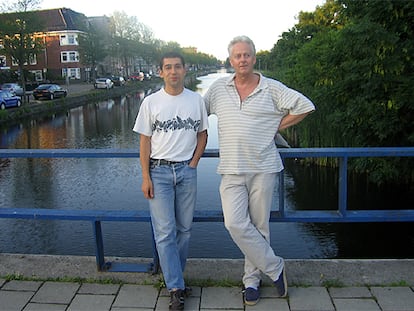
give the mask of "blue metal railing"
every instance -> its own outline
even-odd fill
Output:
[[[284,199],[284,176],[283,171],[279,176],[279,210],[271,212],[270,221],[275,222],[414,222],[414,206],[408,206],[403,209],[373,210],[348,210],[347,183],[348,159],[360,157],[414,157],[414,147],[394,147],[382,148],[373,148],[297,148],[279,149],[282,158],[339,158],[338,195],[338,205],[336,210],[286,211]],[[139,211],[135,210],[125,211],[66,210],[33,208],[0,208],[0,218],[46,219],[51,220],[69,220],[92,221],[96,245],[96,260],[99,271],[133,271],[140,272],[152,270],[154,272],[158,271],[159,263],[156,251],[154,251],[154,262],[149,265],[125,264],[113,264],[105,261],[101,225],[101,221],[127,221],[150,222],[149,211]],[[139,152],[131,149],[0,149],[0,158],[139,158]],[[222,212],[217,210],[209,210],[195,211],[194,222],[223,222]],[[219,150],[211,149],[205,151],[203,157],[218,158]]]
[[[339,159],[338,200],[338,208],[334,211],[285,211],[284,196],[284,173],[280,174],[279,193],[279,211],[272,211],[271,221],[294,222],[376,222],[399,221],[414,221],[413,215],[414,211],[414,207],[407,207],[402,210],[384,210],[352,211],[348,210],[347,201],[347,171],[349,158],[364,157],[414,157],[414,147],[380,147],[376,148],[288,148],[279,150],[282,158],[321,158],[330,157]],[[139,151],[128,149],[2,149],[0,152],[0,158],[139,158]],[[222,216],[217,215],[217,211],[205,211],[195,216],[195,221],[222,221]],[[219,152],[216,148],[205,151],[203,157],[211,157],[215,158],[219,156]]]

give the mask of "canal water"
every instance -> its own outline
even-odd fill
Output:
[[[0,207],[31,207],[55,209],[127,210],[148,208],[140,190],[141,176],[138,159],[0,159]],[[2,128],[0,132],[0,148],[43,148],[122,148],[139,150],[138,136],[132,129],[141,102],[146,94],[142,91],[132,95],[77,107],[65,112],[39,118]],[[414,258],[414,234],[410,223],[351,224],[325,224],[271,223],[271,243],[277,254],[286,258]],[[95,255],[92,225],[86,222],[11,220],[0,219],[0,252],[63,255]],[[337,171],[325,168],[303,167],[294,162],[286,162],[286,210],[305,209],[337,209]],[[137,257],[152,257],[150,225],[145,223],[111,223],[103,223],[105,250],[106,256]],[[229,236],[222,223],[195,223],[190,248],[190,257],[221,258],[242,258],[242,255]],[[370,186],[362,179],[354,179],[350,188],[350,201],[355,209],[371,209],[412,207],[413,195],[406,189],[380,189]],[[198,193],[197,209],[221,209],[218,189],[220,178],[216,171],[217,159],[203,158],[200,162],[198,172]],[[206,149],[218,149],[215,118],[210,116],[209,141]],[[225,73],[215,73],[201,78],[196,90],[203,94],[212,82]],[[275,191],[275,203],[279,194]]]

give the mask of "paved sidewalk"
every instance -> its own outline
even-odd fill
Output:
[[[241,287],[202,287],[192,286],[193,290],[192,295],[186,299],[185,310],[248,310],[316,311],[414,311],[414,260],[287,260],[286,264],[290,284],[288,298],[275,298],[273,287],[268,284],[262,288],[262,298],[256,306],[243,306]],[[0,297],[0,311],[22,310],[26,311],[43,310],[90,311],[168,310],[169,295],[165,289],[159,290],[153,285],[158,283],[160,277],[145,273],[114,273],[90,271],[94,266],[94,257],[27,255],[16,255],[0,254]],[[220,280],[215,270],[219,270],[222,279],[234,281],[240,277],[243,262],[239,260],[222,260],[190,259],[186,277],[191,287],[191,280]],[[6,280],[7,275],[19,275],[22,279],[27,278],[32,280]],[[54,281],[66,278],[89,280],[80,282],[74,281]],[[330,273],[335,266],[338,278],[334,279]],[[326,284],[321,284],[322,273],[327,275]],[[375,285],[360,285],[358,280]],[[112,284],[102,282],[105,280],[113,280]],[[314,279],[318,273],[320,278]],[[347,274],[350,278],[344,279]]]
[[[288,298],[275,298],[273,287],[262,287],[262,297],[258,304],[252,307],[243,305],[241,289],[234,287],[194,287],[191,296],[186,299],[185,310],[238,310],[323,311],[352,311],[383,311],[414,310],[414,295],[413,288],[407,286],[401,287],[356,287],[328,288],[317,286],[310,287],[290,287]],[[110,284],[40,281],[6,281],[0,278],[0,310],[8,311],[17,310],[31,311],[38,310],[71,310],[99,311],[110,310],[117,311],[138,310],[168,310],[169,295],[164,288],[160,291],[151,285],[121,284]]]

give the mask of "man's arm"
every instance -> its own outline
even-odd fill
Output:
[[[199,132],[197,134],[197,143],[196,148],[194,152],[194,154],[189,164],[190,167],[196,168],[201,157],[204,152],[207,142],[207,130],[203,130],[205,131]]]
[[[310,112],[305,113],[296,115],[288,114],[282,118],[281,122],[280,123],[278,131],[280,131],[292,126],[302,121]]]
[[[153,190],[153,186],[152,181],[150,175],[150,169],[149,171],[150,163],[151,141],[151,137],[140,134],[140,159],[142,174],[142,186],[141,188],[145,198],[150,199],[154,197]]]

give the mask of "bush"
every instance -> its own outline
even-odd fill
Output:
[[[14,82],[18,80],[18,76],[15,71],[9,70],[0,70],[0,84],[11,82]]]

